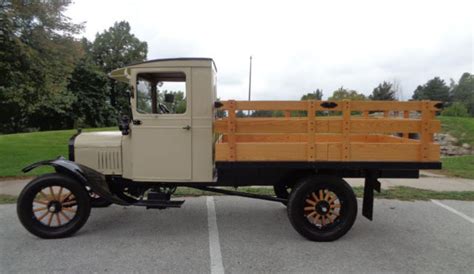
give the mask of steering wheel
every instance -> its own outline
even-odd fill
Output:
[[[164,113],[170,113],[170,111],[167,107],[167,106],[161,103],[158,104],[158,105],[161,112]]]

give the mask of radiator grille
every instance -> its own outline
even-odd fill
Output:
[[[98,154],[98,160],[97,158],[98,163],[97,165],[99,170],[120,170],[121,168],[121,158],[120,151],[99,151]]]

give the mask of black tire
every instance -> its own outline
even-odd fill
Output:
[[[303,179],[292,191],[289,198],[287,211],[290,222],[296,231],[304,237],[313,241],[333,241],[341,237],[347,233],[354,223],[357,215],[357,201],[354,193],[351,187],[341,178],[326,176],[318,176],[314,175]],[[319,194],[324,199],[319,199]],[[312,196],[316,193],[316,197]]]
[[[72,178],[62,174],[53,173],[40,176],[31,181],[21,192],[17,201],[17,214],[22,225],[31,233],[41,238],[47,239],[68,237],[78,231],[86,222],[90,214],[91,207],[89,195],[84,186]],[[53,223],[57,224],[54,227]]]

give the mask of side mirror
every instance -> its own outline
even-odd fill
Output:
[[[127,115],[123,115],[120,120],[119,123],[119,129],[122,133],[122,135],[128,135],[130,131],[130,127],[129,126],[130,120],[128,116]]]
[[[174,95],[175,94],[172,94],[168,93],[163,96],[165,97],[164,100],[167,104],[168,103],[173,103],[175,98]]]

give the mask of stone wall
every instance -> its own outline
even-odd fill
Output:
[[[465,143],[461,145],[459,145],[459,140],[449,134],[445,133],[437,133],[439,134],[435,134],[435,141],[439,143],[441,147],[440,146],[441,155],[446,156],[453,156],[470,155],[474,155],[474,150],[469,144]]]

